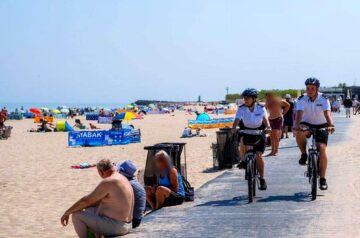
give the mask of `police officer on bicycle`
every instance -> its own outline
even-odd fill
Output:
[[[307,158],[306,147],[307,143],[306,138],[310,137],[309,132],[303,132],[299,131],[303,125],[311,128],[319,129],[324,128],[328,128],[328,131],[320,131],[317,133],[315,138],[320,156],[320,189],[325,191],[328,187],[325,176],[326,175],[327,159],[326,149],[328,140],[328,132],[333,133],[335,129],[331,115],[331,107],[328,98],[319,92],[320,83],[318,79],[314,78],[309,78],[305,81],[306,89],[306,94],[299,97],[296,106],[296,116],[293,129],[296,134],[296,140],[301,153],[301,157],[299,161],[299,165],[306,165]]]
[[[257,102],[258,90],[250,88],[245,90],[242,94],[244,100],[244,104],[238,108],[235,120],[232,129],[232,133],[236,133],[237,127],[238,126],[243,130],[247,129],[250,130],[271,130],[268,119],[267,113],[265,107]],[[259,143],[253,147],[256,153],[256,161],[257,169],[259,173],[260,177],[260,190],[266,190],[267,186],[266,182],[264,178],[264,162],[262,156],[265,150],[265,136],[262,137]],[[240,143],[240,154],[241,160],[238,166],[240,168],[246,168],[244,159],[246,151],[246,147],[243,142],[244,137],[239,137]]]

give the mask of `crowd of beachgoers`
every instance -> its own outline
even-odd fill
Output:
[[[61,218],[62,225],[67,225],[71,214],[76,233],[81,237],[87,237],[90,233],[107,235],[115,234],[122,235],[139,226],[145,213],[166,206],[180,205],[186,200],[191,200],[191,188],[186,180],[189,180],[196,188],[211,178],[215,177],[219,173],[208,174],[202,173],[212,167],[212,157],[210,147],[215,138],[210,136],[222,125],[215,127],[197,127],[189,121],[198,121],[200,125],[209,125],[208,121],[226,118],[233,120],[236,112],[242,101],[238,100],[238,104],[202,103],[166,105],[154,105],[140,106],[132,103],[126,107],[113,109],[88,107],[84,108],[68,108],[64,106],[53,109],[43,108],[20,108],[8,113],[7,108],[2,108],[0,115],[1,131],[14,129],[15,134],[13,140],[17,140],[14,144],[26,142],[17,156],[15,148],[2,149],[2,154],[17,158],[27,153],[32,163],[38,159],[40,163],[46,162],[45,158],[53,143],[57,148],[55,154],[59,155],[58,159],[67,154],[71,157],[77,156],[88,157],[91,166],[71,166],[75,168],[90,168],[95,166],[103,181],[90,193],[92,187],[81,185],[82,189],[74,193],[59,207],[65,211]],[[85,148],[79,153],[73,151],[67,153],[65,144],[47,136],[45,141],[38,137],[31,137],[34,141],[28,141],[24,133],[31,132],[46,132],[59,131],[57,124],[60,121],[69,121],[70,127],[77,131],[88,130],[121,130],[125,127],[138,128],[143,130],[144,141],[140,144],[145,145],[156,144],[160,142],[180,140],[190,140],[189,147],[193,149],[190,153],[189,177],[179,172],[180,167],[174,166],[174,161],[168,151],[160,149],[153,156],[153,169],[157,175],[152,186],[144,185],[143,178],[137,175],[139,169],[144,170],[145,166],[143,161],[145,157],[142,147],[122,147],[123,152],[111,146],[107,149],[98,148],[91,151]],[[267,100],[263,102],[273,116],[270,121],[273,131],[270,137],[270,152],[267,156],[276,156],[279,152],[279,139],[284,138],[289,138],[294,117],[294,105],[297,100],[287,94],[283,99],[275,97],[269,93]],[[86,183],[87,179],[77,173],[73,173],[58,167],[64,165],[63,159],[60,166],[57,162],[51,161],[51,166],[55,168],[52,172],[61,171],[68,180],[78,180]],[[355,113],[358,102],[346,98],[342,100],[332,100],[332,110],[338,112],[343,104],[347,110],[352,107]],[[105,194],[111,194],[110,198],[98,208],[87,209],[83,212],[77,212],[91,206],[93,201],[100,199]],[[85,192],[89,194],[70,206],[71,202],[78,196],[84,195]],[[100,117],[110,118],[109,123],[103,124],[98,123]],[[3,203],[12,198],[11,191],[6,191],[7,195],[2,199]],[[97,120],[86,120],[87,115],[96,115]],[[37,150],[32,149],[37,144],[42,144],[45,149],[41,148]],[[41,181],[41,187],[52,185],[47,181]],[[35,128],[25,128],[35,123],[39,126]],[[91,177],[91,181],[96,181],[96,176],[87,174]],[[198,161],[199,155],[207,161]],[[72,161],[81,164],[89,164],[82,161]],[[205,134],[201,132],[203,128],[208,129]],[[196,140],[191,137],[201,137],[205,138]],[[71,232],[67,230],[67,235],[71,236]],[[119,157],[127,159],[119,161]],[[38,181],[33,186],[39,186]],[[12,184],[4,179],[5,183]],[[24,186],[29,186],[28,181]],[[26,164],[26,156],[23,156]],[[51,167],[47,170],[52,171]]]

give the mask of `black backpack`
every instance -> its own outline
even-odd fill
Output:
[[[194,187],[192,187],[190,183],[182,176],[183,183],[185,192],[185,201],[187,202],[194,201]]]

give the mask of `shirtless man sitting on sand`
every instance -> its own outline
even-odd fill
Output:
[[[269,113],[269,120],[272,131],[270,135],[271,143],[271,148],[272,146],[271,152],[266,156],[277,156],[278,154],[279,143],[281,135],[281,130],[283,126],[283,116],[290,108],[290,104],[284,100],[283,100],[279,97],[275,96],[272,92],[268,92],[267,94],[266,92],[266,97],[265,106]]]
[[[124,176],[117,172],[110,160],[106,160],[104,159],[97,163],[97,167],[99,175],[103,179],[95,189],[95,190],[88,195],[82,198],[68,209],[61,218],[61,222],[63,226],[67,226],[71,213],[74,227],[79,238],[87,238],[87,234],[89,230],[96,234],[98,238],[103,235],[110,236],[115,236],[124,235],[128,233],[132,218],[134,202],[134,197],[133,190],[129,182]]]

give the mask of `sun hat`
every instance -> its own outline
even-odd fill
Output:
[[[291,95],[290,94],[286,94],[285,97],[285,99],[291,99]]]
[[[125,161],[118,165],[117,167],[117,171],[126,177],[130,178],[134,178],[137,170],[137,168],[133,161],[129,160],[125,160]]]

